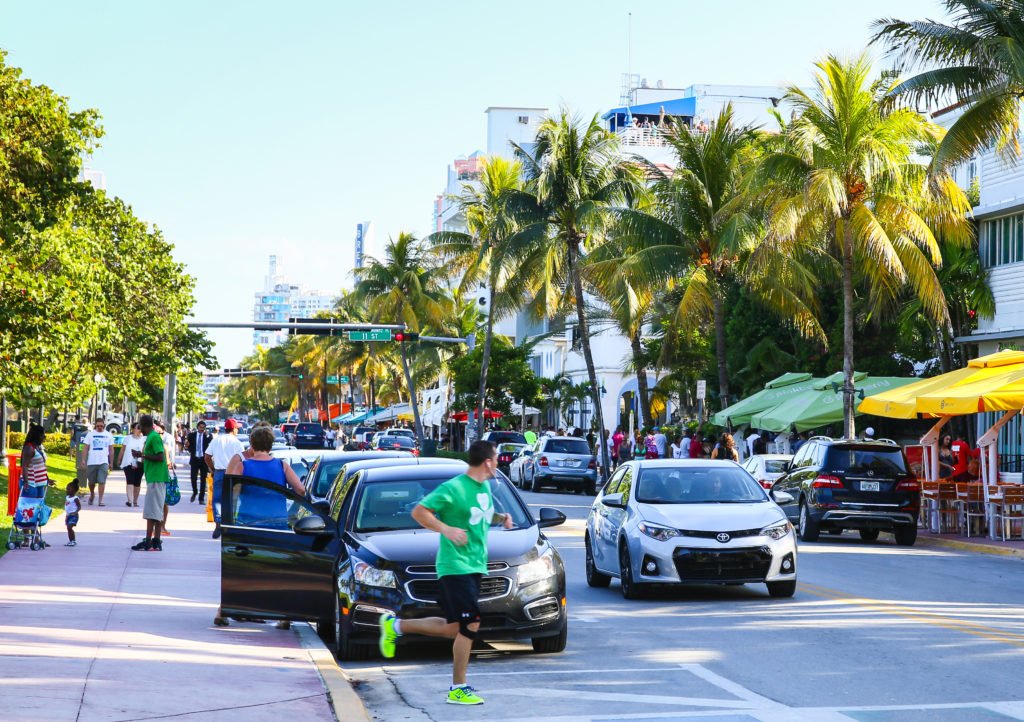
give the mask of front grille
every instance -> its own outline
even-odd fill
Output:
[[[768,547],[762,547],[717,550],[711,549],[678,548],[672,556],[681,581],[763,581],[767,575],[772,561],[772,554]]]
[[[440,582],[436,579],[418,579],[407,583],[407,590],[410,596],[417,600],[438,603],[440,596]],[[508,593],[511,587],[511,580],[507,577],[497,576],[499,577],[482,577],[479,598],[482,601],[503,596]]]
[[[685,537],[700,538],[716,539],[719,534],[724,533],[720,531],[685,530],[679,530],[680,534]],[[752,529],[729,531],[724,531],[733,539],[754,536],[759,536],[761,529],[759,528]]]
[[[416,575],[425,574],[436,575],[436,567],[433,565],[411,565],[406,568],[407,573]],[[498,562],[488,562],[487,567],[488,573],[509,569],[509,565],[505,562],[500,561]]]

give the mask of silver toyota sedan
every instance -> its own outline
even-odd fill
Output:
[[[607,587],[612,577],[618,578],[624,598],[637,598],[645,586],[659,584],[732,584],[765,583],[772,597],[791,597],[795,592],[797,577],[797,544],[792,525],[774,499],[746,471],[731,461],[701,460],[638,460],[621,465],[597,495],[587,520],[585,539],[587,582],[592,587]]]

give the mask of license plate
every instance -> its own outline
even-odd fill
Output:
[[[579,467],[581,462],[578,460],[573,459],[575,460],[568,460],[565,462],[567,466],[574,467],[574,468]]]
[[[874,482],[869,482],[865,481],[860,483],[860,490],[863,491],[876,491],[876,492],[880,490],[880,483],[876,481]]]

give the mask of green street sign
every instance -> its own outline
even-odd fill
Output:
[[[341,376],[340,379],[340,383],[343,384],[348,384],[349,382],[349,378],[346,374],[346,376]]]
[[[326,383],[330,385],[347,384],[349,381],[349,377],[345,376],[329,375],[326,380]]]
[[[355,342],[386,342],[392,340],[392,331],[389,329],[374,329],[367,331],[348,331],[348,340]]]
[[[329,375],[326,380],[326,383],[332,385],[337,385],[338,383],[338,377],[333,375]]]

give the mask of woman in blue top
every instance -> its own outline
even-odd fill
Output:
[[[271,456],[270,451],[274,442],[274,434],[269,425],[255,427],[250,435],[251,457],[242,459],[237,456],[233,458],[226,471],[228,475],[236,475],[265,480],[279,486],[289,486],[298,495],[305,496],[305,488],[289,464]],[[248,526],[283,529],[288,529],[288,508],[287,497],[274,491],[254,486],[246,486],[243,492],[237,499],[238,507],[235,514],[235,522]]]

